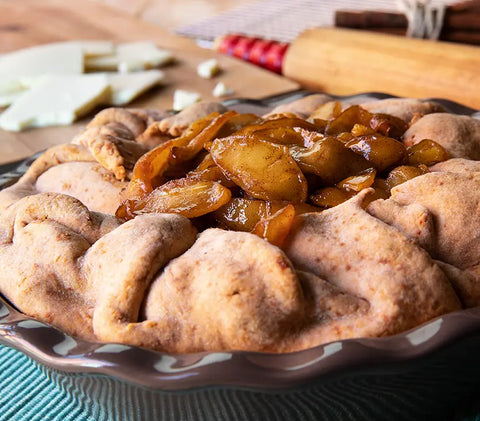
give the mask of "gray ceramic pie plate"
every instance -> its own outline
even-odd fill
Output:
[[[461,404],[480,395],[480,307],[444,315],[414,329],[391,337],[350,339],[331,343],[295,353],[275,354],[248,352],[219,352],[182,355],[171,355],[131,346],[89,342],[72,337],[53,327],[23,315],[0,296],[0,343],[14,348],[30,356],[47,375],[61,387],[76,387],[87,395],[108,387],[110,400],[118,400],[119,405],[135,406],[139,419],[148,419],[163,410],[172,419],[224,419],[228,420],[267,419],[415,419],[449,419]],[[241,112],[263,113],[274,106],[307,95],[302,91],[261,100],[227,100],[228,106]],[[10,183],[26,170],[33,157],[15,168],[1,168],[0,187]],[[452,102],[436,99],[451,112],[480,116],[476,111]],[[374,93],[339,98],[351,102],[359,102],[369,98],[387,99],[388,95]]]

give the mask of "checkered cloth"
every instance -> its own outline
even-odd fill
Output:
[[[309,28],[323,26],[334,26],[335,9],[365,10],[375,10],[394,11],[398,10],[396,0],[365,0],[361,2],[354,0],[344,0],[340,2],[333,0],[264,0],[231,10],[193,24],[179,27],[176,33],[193,38],[212,41],[220,36],[235,33],[286,42],[290,42],[300,33]],[[456,2],[449,0],[432,0],[430,5],[447,4]]]

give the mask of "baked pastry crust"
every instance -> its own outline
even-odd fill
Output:
[[[444,146],[455,158],[433,165],[430,172],[393,187],[390,198],[379,199],[370,187],[328,211],[298,214],[281,248],[251,233],[215,228],[203,229],[179,214],[141,214],[126,223],[113,215],[123,199],[135,162],[147,151],[185,133],[190,124],[214,111],[225,112],[223,105],[213,103],[199,104],[174,116],[150,110],[104,110],[71,143],[48,149],[16,184],[0,191],[0,292],[24,313],[57,326],[73,335],[92,340],[120,342],[175,353],[237,349],[274,352],[296,351],[339,339],[390,335],[410,329],[441,314],[480,304],[480,169],[477,154],[480,125],[470,117],[453,117],[446,113],[426,114],[439,111],[438,105],[409,99],[376,101],[364,107],[413,120],[403,139],[408,144],[419,137],[431,138]],[[331,98],[318,94],[273,111],[305,117]],[[437,124],[460,135],[456,139],[438,136]]]

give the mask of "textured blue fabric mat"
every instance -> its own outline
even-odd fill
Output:
[[[67,421],[78,420],[93,421],[108,419],[107,415],[101,413],[101,408],[92,403],[85,405],[85,397],[80,395],[74,389],[69,392],[63,390],[47,377],[29,357],[8,347],[0,346],[0,421],[54,421],[58,420]],[[84,410],[88,408],[88,412]]]
[[[23,354],[7,347],[0,346],[0,421],[68,421],[139,420],[143,421],[154,420],[170,420],[175,412],[175,418],[181,420],[191,419],[200,420],[229,420],[236,419],[242,406],[237,407],[234,398],[224,407],[219,403],[228,401],[222,391],[209,391],[210,408],[205,412],[206,404],[199,397],[192,396],[193,403],[186,408],[173,398],[164,395],[161,399],[157,392],[132,393],[126,384],[104,377],[101,385],[98,380],[92,382],[88,375],[64,376],[45,369]],[[480,402],[476,400],[465,404],[453,421],[480,421]],[[267,400],[260,398],[249,409],[260,417],[256,419],[272,420],[263,412],[269,405]],[[297,402],[296,417],[297,421],[314,419],[301,410],[304,404],[300,398]],[[147,417],[143,409],[148,407],[155,408]],[[349,413],[348,420],[355,420],[359,414]],[[306,394],[301,397],[307,401],[311,398]],[[272,419],[279,420],[285,418],[277,415]],[[346,419],[340,412],[338,420]]]

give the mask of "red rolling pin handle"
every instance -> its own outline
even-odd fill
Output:
[[[283,61],[286,52],[290,44],[276,41],[244,36],[242,35],[233,34],[221,37],[216,42],[216,50],[222,53],[227,54],[242,59],[280,74],[282,73]]]

